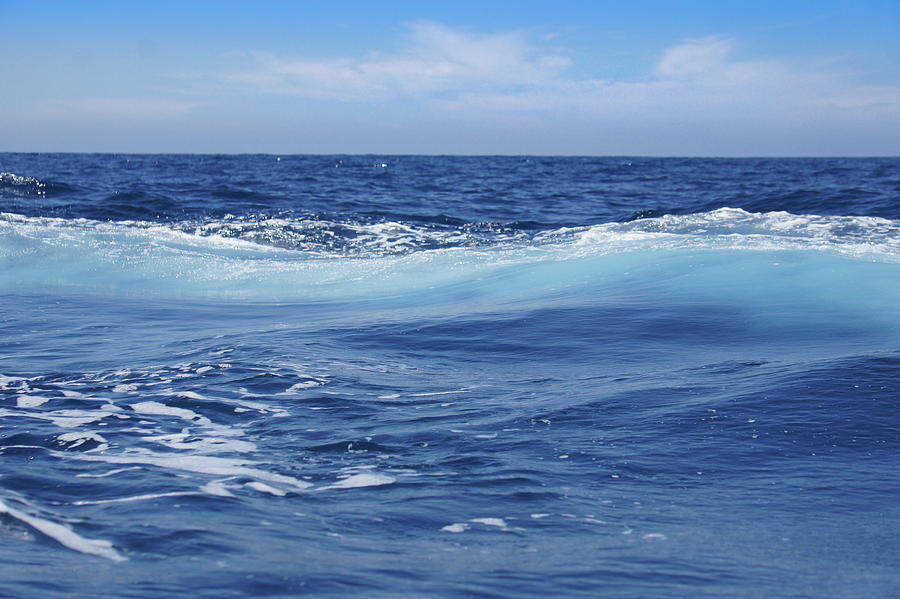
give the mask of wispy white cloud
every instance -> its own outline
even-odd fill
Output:
[[[706,38],[688,40],[665,50],[655,69],[656,75],[663,79],[681,79],[708,78],[712,76],[719,75],[728,70],[728,58],[734,47],[734,42],[726,38],[710,37]]]
[[[226,78],[245,89],[351,102],[410,98],[455,116],[508,118],[514,115],[564,114],[570,117],[697,122],[734,118],[776,126],[792,120],[841,116],[895,116],[900,122],[900,86],[862,87],[836,68],[814,67],[801,68],[786,61],[737,59],[738,41],[721,36],[685,40],[661,51],[657,61],[629,80],[586,79],[573,76],[572,61],[551,47],[547,35],[540,38],[518,31],[489,34],[476,33],[431,22],[410,24],[400,50],[392,53],[373,53],[363,58],[297,59],[257,53],[253,67]]]
[[[805,69],[777,60],[748,60],[735,58],[736,41],[728,38],[714,37],[688,40],[666,49],[644,77],[626,81],[592,80],[559,77],[512,90],[506,89],[461,90],[457,97],[434,99],[444,108],[458,113],[529,114],[559,114],[624,121],[713,122],[734,119],[776,127],[789,123],[815,120],[892,118],[900,124],[900,85],[866,86],[857,84],[845,73],[837,69]]]
[[[374,53],[362,59],[341,58],[316,60],[287,58],[259,53],[255,55],[256,65],[250,70],[230,75],[226,78],[233,82],[249,85],[264,91],[353,101],[389,98],[401,95],[419,95],[446,92],[505,89],[546,84],[557,79],[570,62],[566,57],[551,51],[539,51],[523,33],[477,34],[431,22],[419,22],[409,26],[404,48],[393,54]]]

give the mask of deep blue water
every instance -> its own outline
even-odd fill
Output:
[[[892,597],[900,589],[900,159],[704,159],[362,156],[236,156],[0,154],[0,596],[7,597],[622,597]]]

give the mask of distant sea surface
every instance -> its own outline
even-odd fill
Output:
[[[900,159],[690,159],[538,157],[0,154],[0,596],[13,598],[474,597],[897,597],[900,581]]]

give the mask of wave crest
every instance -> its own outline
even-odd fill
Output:
[[[692,248],[696,249],[819,250],[832,250],[851,255],[864,256],[891,261],[900,261],[900,222],[876,217],[800,215],[781,211],[762,213],[754,213],[734,208],[721,208],[708,212],[684,215],[669,215],[620,223],[609,223],[572,231],[581,246],[618,246],[622,244],[642,245],[660,249]]]
[[[494,294],[497,301],[514,294],[547,293],[580,280],[617,279],[640,263],[665,263],[675,270],[701,253],[716,253],[718,262],[746,260],[750,251],[768,254],[758,261],[778,262],[772,253],[797,252],[819,255],[823,261],[840,258],[896,265],[900,260],[900,222],[870,217],[795,215],[784,212],[754,213],[725,208],[705,213],[665,216],[628,222],[537,231],[479,225],[438,228],[393,222],[369,223],[279,219],[227,219],[206,223],[98,222],[0,213],[0,287],[8,292],[83,291],[115,294],[292,300],[402,297],[451,290],[465,295]]]

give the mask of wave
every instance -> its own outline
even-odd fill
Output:
[[[0,198],[17,199],[45,199],[79,192],[80,188],[61,181],[41,179],[9,172],[0,172]]]
[[[0,289],[7,293],[95,293],[119,295],[294,301],[415,297],[453,292],[453,297],[476,295],[498,302],[515,298],[646,289],[681,278],[685,282],[711,278],[743,289],[782,279],[788,273],[801,278],[819,278],[822,288],[841,287],[836,276],[885,278],[883,289],[896,295],[896,270],[900,261],[900,222],[873,217],[796,215],[784,212],[754,213],[724,207],[707,213],[641,219],[628,222],[542,230],[520,229],[509,226],[427,226],[395,222],[365,223],[307,219],[229,218],[205,222],[155,223],[139,221],[112,222],[0,214]]]
[[[44,182],[36,178],[23,176],[12,173],[4,172],[0,174],[0,191],[8,194],[22,196],[32,195],[41,196],[45,196],[48,185]]]

